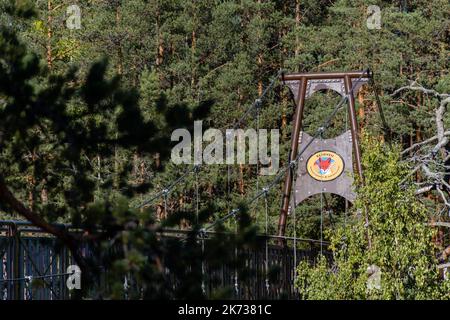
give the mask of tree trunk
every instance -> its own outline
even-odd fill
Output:
[[[52,49],[52,38],[53,34],[52,23],[53,19],[52,14],[53,8],[52,4],[52,0],[48,0],[47,3],[47,8],[48,12],[47,19],[47,36],[46,55],[47,65],[50,70],[52,67],[53,58]]]
[[[244,174],[244,166],[243,164],[239,164],[239,191],[241,195],[244,195],[245,193]]]
[[[160,30],[161,18],[161,14],[159,6],[158,7],[156,13],[156,29],[157,39],[156,44],[157,48],[155,66],[156,64],[156,69],[159,71],[161,65],[162,65],[164,56],[164,45],[162,35]],[[161,73],[159,72],[160,76],[161,78]]]
[[[120,75],[124,74],[123,73],[123,54],[121,46],[121,42],[120,40],[117,49],[117,54],[118,58],[117,65],[117,73]],[[116,17],[116,25],[117,29],[119,27],[121,22],[121,18],[120,5],[117,5],[116,10],[116,14],[115,19]]]
[[[193,24],[193,28],[191,34],[191,90],[192,90],[191,94],[193,98],[197,95],[195,94],[194,94],[196,82],[196,49],[197,37],[196,33],[197,23],[197,16],[196,12],[197,8],[196,9],[195,1],[192,2],[193,6],[193,19],[192,17]]]
[[[300,25],[301,17],[300,4],[300,0],[296,0],[295,13],[295,42],[294,57],[297,58],[299,54],[300,50],[298,31]]]
[[[364,126],[365,116],[365,106],[364,101],[365,103],[365,96],[366,92],[365,88],[362,88],[358,93],[358,101],[361,107],[359,109],[359,116],[360,120],[359,125],[361,131]]]

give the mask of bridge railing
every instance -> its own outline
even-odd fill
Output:
[[[59,300],[70,299],[71,294],[66,285],[68,274],[67,268],[74,263],[69,250],[54,237],[48,234],[26,222],[20,221],[0,221],[0,300]],[[297,297],[294,286],[294,276],[295,264],[302,260],[313,260],[319,252],[316,241],[311,239],[294,239],[308,245],[296,250],[295,254],[292,246],[281,247],[267,241],[267,247],[263,245],[255,249],[248,249],[237,253],[242,262],[252,275],[243,280],[236,277],[236,272],[232,266],[224,264],[218,268],[213,268],[204,263],[204,290],[207,295],[218,289],[229,288],[234,291],[234,299],[293,299]],[[168,237],[180,236],[184,232],[179,230],[166,230],[163,236]],[[276,274],[269,279],[266,268],[277,269]],[[175,287],[178,279],[169,277]],[[292,243],[293,239],[286,236],[284,240]],[[207,237],[205,243],[205,248],[209,247]],[[88,254],[89,248],[85,248],[84,254]],[[70,228],[67,224],[59,227]],[[265,238],[274,240],[278,237],[272,237]],[[93,291],[93,297],[97,296]]]
[[[63,246],[53,237],[25,222],[19,221],[0,221],[0,299],[5,300],[29,300],[33,299],[42,300],[60,300],[69,298],[68,290],[66,290],[67,268],[72,263],[69,250]]]

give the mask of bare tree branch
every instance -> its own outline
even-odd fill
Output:
[[[423,187],[416,190],[415,193],[417,195],[418,195],[431,191],[433,188],[434,190],[435,185],[430,185]]]
[[[435,135],[435,136],[414,144],[412,145],[408,148],[404,149],[401,153],[403,155],[405,155],[416,149],[428,144],[435,142],[437,139],[438,141],[438,135]],[[445,131],[443,135],[447,137],[450,136],[450,131]]]
[[[424,175],[426,185],[417,190],[415,194],[421,194],[436,189],[445,206],[450,208],[450,204],[444,191],[450,194],[450,186],[446,180],[448,173],[448,169],[446,163],[450,158],[450,154],[445,148],[449,142],[450,130],[445,131],[444,118],[447,111],[447,107],[450,103],[450,94],[444,93],[440,93],[435,90],[425,88],[416,81],[410,81],[409,86],[404,86],[394,91],[390,96],[395,96],[404,91],[416,91],[421,92],[426,95],[430,95],[438,99],[439,103],[434,112],[436,129],[436,134],[432,137],[414,144],[408,148],[402,151],[402,156],[410,155],[411,151],[415,153],[408,160],[415,164],[414,168],[401,183],[404,183],[414,174],[419,171]],[[425,146],[430,146],[424,150],[421,148]]]
[[[417,83],[417,81],[410,81],[410,85],[406,86],[404,86],[394,91],[391,95],[391,96],[395,96],[401,92],[410,90],[415,91],[420,91],[426,94],[433,95],[442,99],[444,99],[448,97],[450,97],[450,94],[443,94],[431,89],[427,89]]]

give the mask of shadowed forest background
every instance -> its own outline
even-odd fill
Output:
[[[438,97],[417,91],[393,92],[413,81],[443,94],[450,91],[449,57],[450,5],[447,0],[408,1],[312,0],[281,1],[263,0],[216,1],[148,0],[36,1],[32,4],[18,0],[16,6],[2,0],[0,52],[1,155],[0,218],[5,219],[29,219],[41,226],[51,222],[70,223],[83,229],[82,241],[96,242],[99,253],[116,242],[130,246],[119,259],[101,255],[96,262],[79,262],[88,266],[111,264],[117,275],[110,278],[115,297],[121,296],[120,272],[135,272],[140,281],[150,284],[144,298],[202,296],[198,271],[175,293],[169,293],[159,272],[165,262],[182,275],[185,259],[200,254],[194,236],[190,237],[191,251],[178,242],[160,243],[152,225],[191,229],[221,217],[236,206],[242,206],[244,213],[239,221],[240,234],[230,237],[228,246],[225,238],[216,238],[218,258],[231,243],[249,248],[256,245],[255,234],[264,230],[264,200],[247,209],[243,201],[271,179],[266,176],[258,176],[255,165],[204,166],[198,180],[201,214],[196,218],[196,182],[193,175],[173,190],[166,203],[162,197],[139,209],[135,208],[180,176],[184,168],[170,163],[170,133],[181,126],[192,130],[193,121],[203,119],[204,126],[216,128],[230,127],[256,99],[280,69],[290,72],[314,72],[370,69],[374,74],[378,92],[397,153],[436,135],[435,114]],[[324,230],[334,230],[357,218],[355,212],[339,196],[325,195],[325,212],[317,195],[297,206],[296,236],[302,238],[332,240],[329,232],[320,233],[322,220]],[[280,167],[286,164],[289,148],[294,102],[286,87],[279,82],[268,96],[260,113],[259,127],[280,129]],[[361,133],[384,142],[374,89],[364,86],[356,96],[358,121]],[[339,96],[331,92],[319,92],[306,102],[304,131],[314,132],[339,100]],[[419,200],[427,214],[419,216],[425,221],[448,221],[449,211],[436,188]],[[276,234],[281,200],[281,184],[269,196],[269,234]],[[367,6],[376,4],[382,8],[381,29],[367,28]],[[348,128],[347,113],[342,109],[324,137],[334,137]],[[67,29],[67,7],[74,4],[81,8],[81,29]],[[366,165],[375,164],[377,156],[370,157],[370,150],[379,148],[378,143],[365,139]],[[65,243],[76,250],[78,239],[59,234]],[[235,221],[227,220],[219,230],[234,231]],[[256,127],[256,115],[252,115],[241,128]],[[294,235],[292,219],[288,219],[287,236]],[[402,159],[386,155],[386,163],[396,163]],[[441,233],[440,245],[444,250],[448,235]],[[400,169],[391,169],[402,178],[409,175]],[[419,184],[424,177],[416,171],[413,175]],[[200,270],[199,262],[192,259],[193,269]],[[369,188],[361,203],[367,200],[366,195],[378,190]],[[444,126],[449,127],[449,116],[443,118]],[[448,182],[447,167],[442,177]],[[376,298],[393,298],[387,293]],[[148,252],[156,252],[148,261]],[[365,298],[357,293],[351,298]],[[177,263],[170,257],[181,257]]]

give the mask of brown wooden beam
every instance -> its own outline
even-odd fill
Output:
[[[300,80],[305,77],[307,80],[314,79],[341,79],[346,77],[353,78],[357,78],[367,76],[365,77],[370,77],[370,73],[365,71],[352,71],[348,72],[327,72],[305,73],[295,73],[283,75],[282,79],[285,81],[296,80]]]
[[[296,102],[296,110],[294,118],[293,132],[291,138],[291,144],[289,160],[292,161],[297,157],[298,151],[298,144],[299,136],[301,129],[305,101],[306,97],[306,93],[307,81],[306,77],[302,77],[300,81],[299,88],[299,92],[298,99]],[[285,182],[283,190],[282,207],[280,214],[278,228],[278,236],[284,236],[288,211],[289,207],[290,195],[292,188],[293,175],[292,170],[288,169],[286,172]]]

